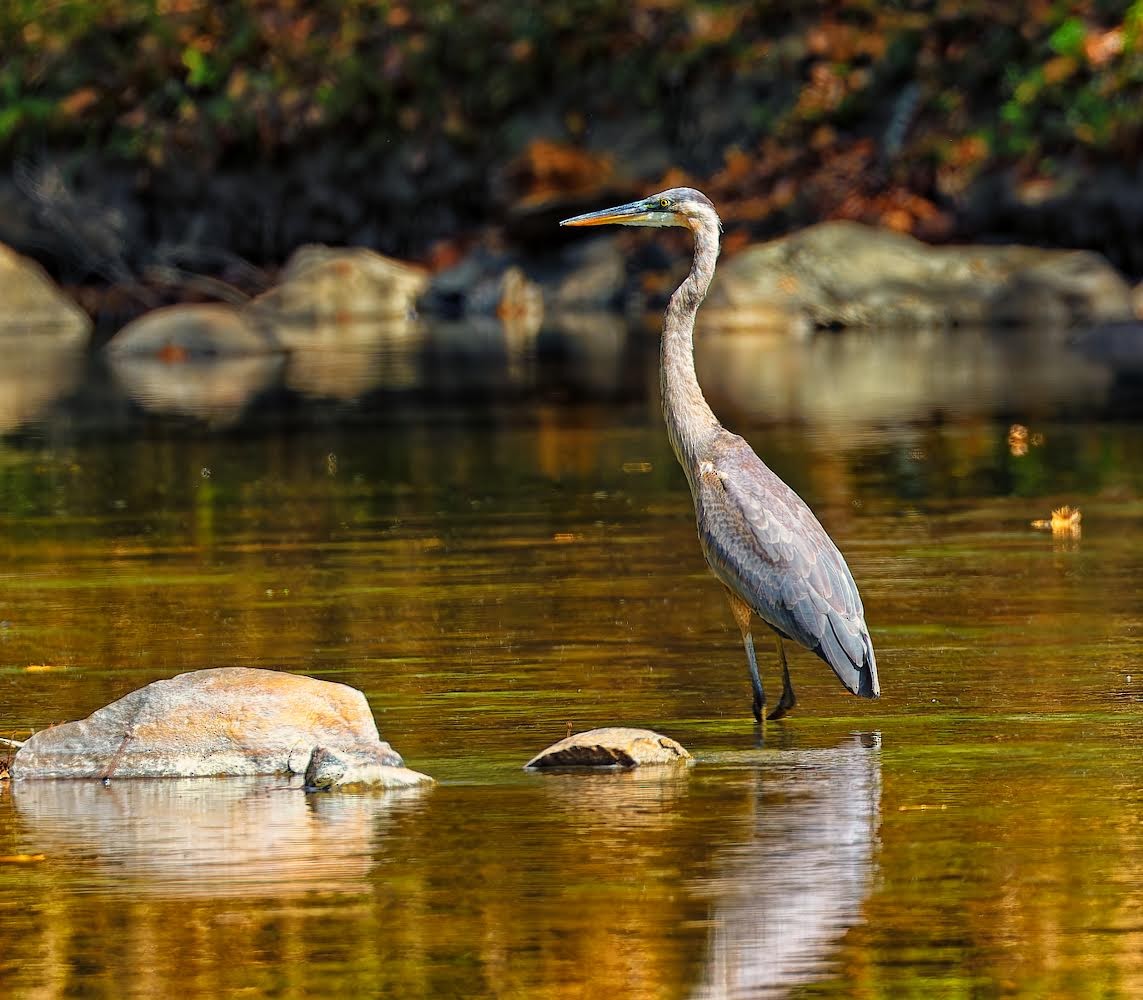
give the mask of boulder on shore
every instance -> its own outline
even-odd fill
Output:
[[[930,246],[908,235],[848,221],[824,222],[745,251],[721,263],[700,318],[704,324],[765,326],[774,329],[805,329],[809,327],[916,327],[1016,325],[1065,326],[1124,320],[1132,315],[1131,288],[1103,257],[1087,251],[1053,250],[1024,246]]]
[[[402,758],[381,738],[363,693],[345,685],[277,671],[246,668],[214,668],[187,673],[146,685],[83,719],[35,733],[17,753],[10,768],[13,779],[62,778],[194,777],[240,775],[305,774],[316,756],[329,755],[343,767],[340,776],[328,762],[320,773],[323,788],[336,787],[347,774],[357,784],[400,788],[432,779],[406,770]]]
[[[302,330],[305,323],[405,318],[414,310],[417,298],[428,286],[429,276],[423,269],[382,255],[363,247],[334,248],[321,245],[307,245],[298,249],[290,258],[277,285],[252,301],[248,309],[274,323],[286,322],[287,328]],[[335,330],[329,326],[323,340],[330,340],[328,330]]]
[[[622,727],[605,727],[574,734],[548,747],[525,765],[525,769],[588,767],[611,767],[628,768],[645,765],[686,763],[692,760],[690,753],[673,739],[646,729]]]
[[[0,318],[0,332],[7,332],[10,327],[20,332],[35,328],[37,340],[59,343],[86,344],[92,324],[86,313],[60,290],[39,264],[0,243],[0,300],[3,304],[3,314]]]

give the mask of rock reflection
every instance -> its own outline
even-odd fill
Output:
[[[422,375],[424,387],[447,396],[462,395],[471,392],[495,392],[518,387],[532,381],[533,342],[524,330],[524,340],[515,339],[522,333],[519,329],[506,328],[499,320],[490,317],[476,316],[460,321],[434,321],[429,329],[422,361]]]
[[[974,416],[1013,411],[1050,412],[1062,406],[1099,408],[1106,403],[1113,376],[1107,367],[1082,357],[1069,346],[1067,331],[1039,330],[990,331],[969,329],[847,331],[843,334],[822,333],[802,340],[711,329],[696,337],[696,363],[702,384],[716,412],[731,410],[762,421],[806,421],[819,424],[862,425],[884,421],[923,420],[936,416]]]
[[[158,414],[199,418],[221,426],[236,422],[252,401],[278,379],[284,363],[281,354],[186,360],[173,363],[157,358],[142,356],[110,355],[108,363],[116,379],[129,397],[145,410]]]
[[[623,385],[625,374],[624,365],[629,326],[623,318],[613,313],[599,312],[558,313],[544,337],[553,339],[553,344],[563,357],[566,371],[564,377],[568,383],[606,397]]]
[[[859,921],[862,904],[869,892],[880,819],[881,777],[880,734],[856,736],[833,749],[784,752],[775,764],[756,770],[756,815],[746,840],[721,850],[715,860],[715,876],[696,888],[711,898],[711,918],[714,924],[703,980],[692,996],[709,1000],[716,998],[781,996],[794,987],[818,980],[827,969],[831,951],[843,933]]]
[[[595,840],[607,842],[609,832],[625,842],[630,831],[654,832],[677,821],[679,800],[686,792],[691,767],[676,765],[663,765],[586,774],[581,771],[537,772],[537,780],[543,781],[553,811],[580,834],[591,834]]]
[[[22,336],[18,339],[0,338],[0,433],[14,430],[40,417],[55,402],[71,390],[79,381],[83,370],[85,345],[81,342],[35,342],[31,336]]]
[[[304,324],[279,324],[274,327],[275,335],[290,351],[285,374],[285,385],[308,396],[352,401],[375,389],[398,390],[413,388],[418,384],[417,359],[424,342],[424,328],[410,317],[384,319],[316,321]]]
[[[373,840],[391,809],[417,799],[417,790],[371,795],[306,794],[285,779],[120,780],[107,787],[92,781],[28,781],[11,790],[25,840],[53,858],[83,858],[89,872],[112,877],[129,893],[173,898],[290,897],[310,891],[353,893],[368,891],[365,880],[373,866]]]

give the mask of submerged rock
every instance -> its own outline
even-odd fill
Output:
[[[195,777],[233,775],[306,774],[316,753],[321,755],[315,774],[328,788],[343,783],[347,773],[358,783],[406,786],[412,782],[399,754],[381,739],[364,694],[348,686],[283,672],[246,668],[217,668],[191,672],[147,685],[81,720],[35,733],[17,753],[10,768],[14,779],[59,778]],[[333,776],[336,761],[345,769],[340,776]]]
[[[688,751],[673,739],[646,729],[622,727],[604,727],[572,735],[550,746],[530,760],[524,767],[529,769],[583,767],[632,767],[655,764],[677,764],[689,762],[692,758]]]
[[[738,254],[720,266],[702,314],[704,323],[757,325],[759,316],[770,326],[916,326],[1030,324],[1062,326],[1127,319],[1132,312],[1130,288],[1114,268],[1099,255],[1084,251],[1051,250],[1021,246],[930,246],[906,235],[846,221],[826,222]]]
[[[333,788],[376,787],[391,789],[415,787],[433,781],[428,776],[404,767],[379,762],[374,754],[357,750],[332,750],[322,747],[314,750],[305,772],[305,786],[312,790],[328,790]]]

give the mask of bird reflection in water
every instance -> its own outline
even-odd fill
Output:
[[[842,934],[861,920],[861,907],[870,890],[880,819],[881,779],[880,734],[860,734],[829,750],[786,751],[752,773],[756,808],[752,826],[738,843],[722,848],[715,857],[712,877],[700,881],[695,891],[709,898],[712,928],[702,980],[691,996],[696,1000],[783,996],[796,986],[814,982],[829,974],[830,959]]]

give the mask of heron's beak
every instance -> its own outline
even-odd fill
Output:
[[[644,199],[619,206],[577,216],[561,221],[558,225],[571,227],[586,226],[595,226],[609,224],[636,225],[662,225],[654,218],[665,213],[657,213],[649,207]]]

